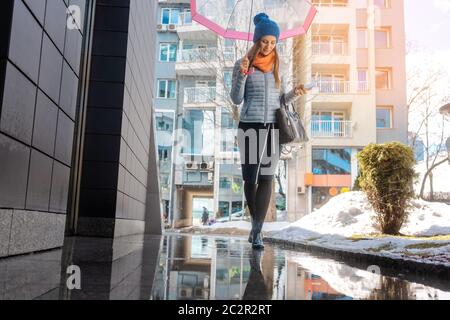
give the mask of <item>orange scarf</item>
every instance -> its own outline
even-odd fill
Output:
[[[254,60],[252,65],[265,73],[270,72],[274,69],[273,68],[275,61],[275,51],[272,51],[271,53],[266,56],[260,53],[258,53]]]

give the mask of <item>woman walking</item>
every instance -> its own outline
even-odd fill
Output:
[[[280,99],[283,94],[287,104],[294,102],[297,97],[306,93],[303,85],[299,85],[287,93],[281,91],[285,84],[279,73],[280,63],[276,47],[279,39],[280,31],[279,26],[264,13],[260,13],[254,17],[255,30],[253,39],[254,45],[244,57],[235,63],[232,80],[231,98],[234,104],[238,105],[244,102],[241,112],[238,130],[238,138],[242,167],[242,172],[244,183],[244,191],[252,221],[252,229],[249,236],[249,241],[254,249],[263,249],[264,245],[262,239],[261,232],[271,198],[273,177],[279,160],[279,146],[276,132],[277,127],[276,111],[280,106]]]

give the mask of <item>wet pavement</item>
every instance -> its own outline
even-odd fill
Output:
[[[437,279],[409,276],[405,278],[399,269],[397,277],[375,266],[340,261],[310,253],[286,250],[278,246],[267,245],[264,251],[253,251],[244,237],[233,237],[171,234],[163,237],[133,236],[110,239],[82,238],[66,238],[63,248],[35,254],[0,259],[0,299],[74,300],[87,299],[115,300],[119,299],[138,300],[254,300],[324,300],[383,299],[450,299],[450,279]]]

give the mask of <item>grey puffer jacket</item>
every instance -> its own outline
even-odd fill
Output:
[[[241,109],[240,118],[241,122],[272,123],[276,123],[276,111],[280,106],[280,98],[282,94],[286,92],[286,81],[284,75],[281,74],[282,69],[280,65],[281,89],[277,89],[275,85],[275,78],[273,72],[265,73],[255,67],[249,69],[255,71],[247,76],[240,73],[241,58],[235,64],[233,71],[232,82],[232,86],[230,96],[233,103],[237,105],[244,103]],[[299,97],[295,95],[294,88],[285,95],[287,104],[292,103]]]

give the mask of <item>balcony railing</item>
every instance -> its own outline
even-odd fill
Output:
[[[365,93],[369,92],[369,87],[368,82],[364,81],[354,82],[342,80],[334,80],[330,81],[318,81],[317,85],[319,93],[326,94],[336,94],[357,93]]]
[[[340,137],[347,138],[352,136],[352,121],[327,120],[311,120],[311,133],[312,137],[323,137],[338,138]]]
[[[183,49],[178,52],[178,57],[177,61],[183,63],[191,63],[212,62],[220,60],[218,59],[223,59],[227,61],[235,61],[235,52],[234,47],[225,47],[221,53],[219,48],[214,47],[212,48],[205,48],[187,49]]]
[[[368,81],[359,81],[358,83],[358,87],[357,89],[359,93],[368,93],[369,91],[369,85]]]
[[[350,91],[350,81],[338,80],[333,80],[331,81],[319,81],[317,85],[320,93],[331,94],[349,93]]]
[[[312,54],[317,56],[324,55],[332,55],[343,56],[348,55],[348,43],[342,42],[330,41],[326,42],[317,41],[313,41],[312,46]]]
[[[185,88],[184,91],[184,103],[190,104],[205,103],[211,103],[215,101],[216,97],[216,87],[196,87],[192,88]]]

